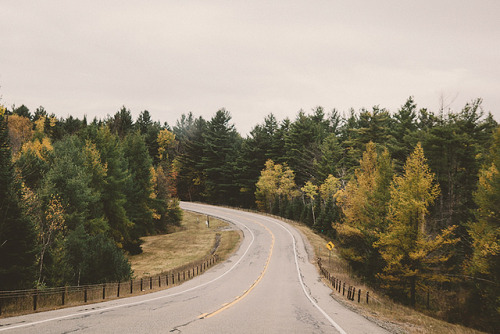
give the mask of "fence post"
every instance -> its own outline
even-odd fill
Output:
[[[106,288],[106,284],[104,282],[103,287],[102,299],[104,300],[106,296],[105,292]]]
[[[84,290],[84,303],[87,303],[87,296],[88,298],[87,293],[87,287],[85,287]]]
[[[117,291],[117,297],[120,297],[120,282],[118,282]]]
[[[345,281],[343,284],[343,289],[342,294],[344,297],[345,293]]]
[[[37,306],[38,290],[38,288],[35,292],[35,294],[33,296],[33,310],[36,311],[37,307]]]
[[[133,281],[131,278],[130,283],[130,292],[132,295],[133,291]]]
[[[369,301],[369,293],[367,290],[366,298],[366,302],[368,305]]]
[[[62,299],[62,304],[64,307],[65,303],[65,298],[66,286],[62,292],[62,297],[61,295]]]
[[[152,288],[152,281],[153,279],[151,275],[150,280],[150,291]]]
[[[180,273],[179,271],[177,277],[178,275],[177,279],[178,277],[178,282],[180,282]]]
[[[361,290],[359,288],[358,290],[358,303],[360,303],[361,294]]]
[[[159,288],[161,288],[161,275],[159,275],[158,278],[159,283],[157,284],[159,284]]]
[[[352,292],[351,296],[351,300],[354,301],[356,290],[354,286]]]
[[[141,278],[140,283],[140,290],[142,293],[143,289],[143,278]]]

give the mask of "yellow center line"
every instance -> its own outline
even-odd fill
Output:
[[[270,251],[265,265],[263,270],[260,275],[255,281],[242,295],[237,297],[231,302],[223,304],[220,308],[213,312],[203,314],[198,317],[200,319],[206,319],[216,315],[236,304],[244,298],[257,286],[264,276],[266,272],[270,262],[274,246],[275,240],[275,236],[268,227],[257,221],[253,221],[266,229],[270,234],[272,238],[271,246],[270,247]]]

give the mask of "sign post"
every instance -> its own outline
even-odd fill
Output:
[[[329,260],[328,262],[330,267],[331,250],[332,251],[335,246],[334,245],[331,241],[327,243],[326,246],[328,248],[329,252]]]

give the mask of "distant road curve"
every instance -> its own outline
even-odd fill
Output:
[[[239,248],[227,261],[212,268],[204,274],[173,288],[145,295],[23,316],[0,319],[0,332],[17,333],[169,333],[386,333],[386,331],[363,317],[345,308],[330,297],[331,291],[321,281],[315,267],[309,262],[301,234],[291,226],[279,220],[252,213],[200,204],[181,202],[181,208],[229,220],[243,232],[244,238]]]

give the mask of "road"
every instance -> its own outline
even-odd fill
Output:
[[[300,233],[289,225],[279,220],[257,214],[192,203],[181,203],[182,208],[226,219],[242,230],[244,237],[239,249],[226,261],[210,269],[204,274],[173,288],[149,294],[106,302],[16,317],[0,319],[0,332],[13,333],[170,333],[386,333],[386,331],[363,317],[347,309],[330,297],[330,289],[323,284],[316,269],[309,261],[305,245]]]

